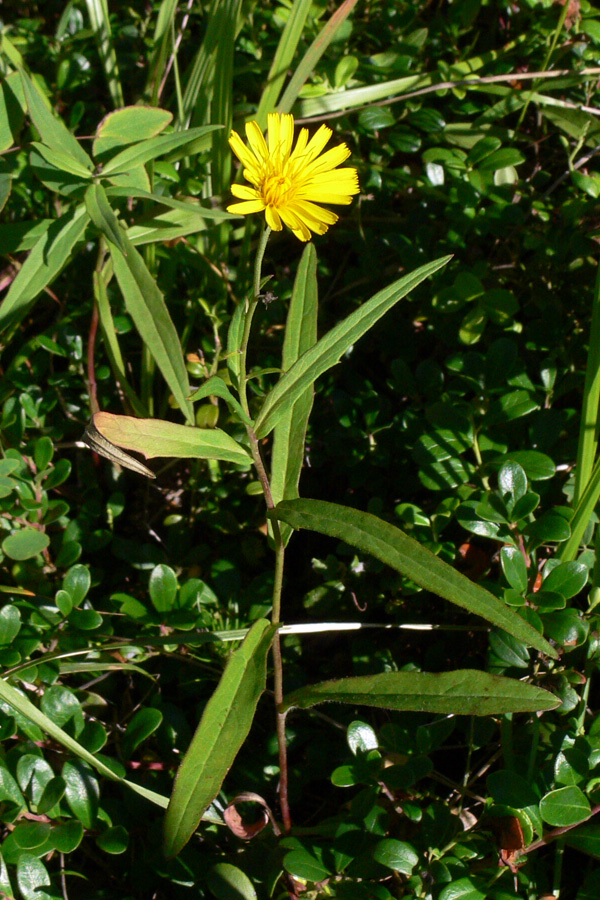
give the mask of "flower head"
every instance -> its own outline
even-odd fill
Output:
[[[253,121],[246,124],[247,147],[236,132],[232,131],[229,141],[233,151],[242,164],[244,177],[253,186],[232,184],[232,194],[244,202],[231,204],[227,209],[230,213],[247,214],[265,211],[266,222],[271,229],[280,231],[284,222],[302,242],[310,240],[312,232],[323,234],[339,219],[336,214],[315,204],[320,203],[348,205],[359,190],[356,168],[337,168],[351,155],[347,145],[343,144],[322,153],[332,134],[331,129],[322,124],[310,140],[307,128],[302,128],[293,150],[294,118],[289,114],[271,113],[268,117],[268,133],[266,141],[257,122]]]

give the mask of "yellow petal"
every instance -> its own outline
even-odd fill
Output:
[[[256,200],[260,199],[262,203],[262,197],[259,191],[247,185],[237,184],[231,184],[231,193],[236,197],[246,200]]]
[[[309,163],[317,157],[322,151],[330,139],[333,133],[331,129],[325,125],[321,125],[320,127],[311,139],[306,148],[306,162]]]
[[[265,216],[267,224],[272,230],[277,231],[282,231],[282,226],[281,219],[278,211],[269,206],[265,208]]]
[[[269,155],[273,162],[275,160],[280,143],[280,132],[281,118],[279,113],[268,113],[268,127],[267,131],[268,149]]]
[[[299,211],[297,206],[292,207],[287,207],[281,210],[281,217],[287,226],[291,228],[296,236],[305,241],[310,239],[310,227],[312,227],[311,221],[306,220],[304,216]],[[315,228],[317,231],[320,227],[318,222],[314,222]]]
[[[323,208],[306,200],[301,201],[296,201],[293,208],[307,223],[313,229],[313,222],[328,225],[335,224],[338,220],[338,215],[331,211]]]
[[[292,149],[294,133],[294,117],[290,114],[283,114],[281,118],[280,137],[281,144],[280,148],[281,160],[282,167],[288,159]]]
[[[245,128],[248,141],[257,159],[262,162],[268,158],[268,148],[262,132],[257,122],[255,121],[251,121],[246,124]]]
[[[324,153],[308,165],[302,174],[311,177],[334,169],[340,165],[352,154],[346,144],[342,144]]]
[[[250,200],[239,203],[232,204],[227,207],[227,211],[231,213],[245,215],[260,212],[265,208],[263,201],[258,199],[256,200]]]
[[[245,168],[251,168],[256,166],[257,160],[251,152],[246,146],[238,134],[234,131],[232,131],[229,139],[229,143],[234,153]]]

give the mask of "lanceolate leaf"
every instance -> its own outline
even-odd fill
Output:
[[[191,395],[190,400],[195,401],[211,396],[217,396],[224,400],[239,416],[241,420],[250,425],[251,421],[244,411],[240,403],[236,400],[223,379],[218,376],[212,376]]]
[[[193,408],[188,399],[190,392],[188,379],[180,343],[175,327],[167,309],[163,296],[141,256],[123,231],[121,235],[122,244],[126,249],[126,254],[111,240],[111,230],[107,223],[105,233],[108,241],[115,274],[122,292],[127,309],[133,319],[137,329],[161,371],[175,398],[189,422],[193,422]]]
[[[41,291],[55,279],[67,261],[76,243],[82,236],[89,221],[89,217],[84,207],[79,206],[52,223],[45,233],[41,235],[22,266],[0,308],[0,331],[12,325],[17,325],[27,313]]]
[[[166,135],[160,135],[127,148],[119,153],[103,166],[102,175],[106,176],[121,172],[126,172],[135,167],[146,163],[160,156],[170,153],[196,141],[201,138],[222,127],[221,125],[211,125],[179,131]]]
[[[301,356],[267,396],[256,421],[255,431],[259,438],[266,436],[290,407],[318,377],[337,363],[345,352],[361,337],[396,303],[423,281],[448,263],[452,256],[446,256],[423,266],[378,293],[332,329],[309,350]]]
[[[284,698],[283,711],[294,707],[307,708],[319,703],[332,701],[406,711],[419,711],[444,714],[481,715],[494,715],[502,713],[554,709],[561,701],[551,693],[520,681],[476,670],[457,670],[445,673],[394,672],[323,682],[298,689]]]
[[[291,499],[298,496],[298,487],[304,454],[306,431],[314,396],[314,389],[312,383],[301,394],[291,408],[286,411],[275,427],[271,469],[271,487],[273,499],[276,504],[283,499]],[[317,339],[318,289],[316,269],[317,259],[314,246],[311,242],[305,249],[298,268],[287,319],[282,360],[282,371],[288,371],[299,357],[313,346]],[[285,545],[289,541],[292,529],[284,522],[280,528]]]
[[[270,514],[296,528],[305,528],[337,538],[375,557],[408,577],[424,588],[482,617],[522,641],[555,658],[557,654],[554,648],[528,623],[485,589],[474,583],[399,529],[368,513],[324,501],[297,499],[283,501]]]
[[[158,457],[216,459],[246,465],[250,463],[251,458],[244,448],[225,432],[219,428],[209,429],[181,425],[156,419],[129,417],[100,412],[93,417],[94,424],[99,433],[114,445],[143,454],[148,459]]]
[[[156,478],[155,474],[138,460],[128,454],[105,438],[98,430],[92,421],[86,428],[82,440],[86,444],[95,452],[107,459],[120,465],[152,479]]]
[[[125,256],[127,254],[127,247],[124,240],[123,230],[120,226],[116,215],[109,203],[105,190],[99,183],[91,185],[85,192],[85,204],[93,223],[107,238],[118,246]]]
[[[41,137],[44,144],[53,150],[69,157],[78,162],[86,169],[91,171],[93,167],[92,160],[60,119],[54,116],[48,107],[45,99],[34,81],[21,68],[20,72],[29,114],[34,125]]]
[[[194,832],[207,808],[216,796],[238,752],[249,732],[257,705],[266,684],[266,657],[277,627],[260,618],[252,627],[240,648],[231,655],[217,688],[208,703],[189,747],[178,771],[165,820],[165,854],[170,857],[180,852]]]

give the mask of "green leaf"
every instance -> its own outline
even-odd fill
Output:
[[[85,828],[90,829],[95,826],[98,811],[99,795],[99,787],[97,779],[95,778],[89,765],[79,760],[74,762],[68,761],[64,763],[61,775],[66,784],[65,797],[68,805],[75,817],[82,823]]]
[[[20,892],[24,900],[55,900],[56,897],[43,889],[51,885],[51,879],[43,862],[32,854],[23,853],[18,857],[16,877]]]
[[[28,312],[37,297],[57,276],[67,261],[77,241],[82,237],[89,220],[85,207],[80,205],[51,224],[47,230],[40,236],[13,282],[9,291],[0,307],[0,331],[10,326],[16,326]]]
[[[486,900],[487,892],[477,889],[470,878],[465,877],[452,882],[445,887],[439,895],[438,900]]]
[[[248,876],[239,868],[229,863],[223,862],[212,866],[206,874],[206,882],[211,892],[217,900],[256,900],[257,894]]]
[[[405,875],[410,876],[415,866],[418,864],[419,856],[411,845],[405,842],[392,838],[385,838],[378,843],[372,850],[372,855],[375,860],[388,868]]]
[[[73,606],[79,606],[85,597],[86,597],[91,585],[91,575],[87,566],[81,565],[73,565],[66,574],[63,580],[63,588],[70,596]]]
[[[377,294],[333,328],[310,349],[304,353],[268,394],[256,420],[255,432],[258,438],[267,436],[286,412],[316,379],[339,361],[345,352],[361,337],[396,303],[422,282],[448,263],[452,256],[446,256],[425,265],[394,283]]]
[[[526,564],[521,550],[513,547],[503,547],[501,551],[501,563],[504,575],[512,588],[520,593],[524,593],[527,588],[528,581]]]
[[[158,709],[150,707],[146,707],[139,710],[135,713],[127,727],[123,741],[123,755],[128,759],[138,746],[150,736],[159,727],[163,719],[163,713]]]
[[[6,645],[11,643],[20,631],[21,625],[21,615],[18,607],[10,605],[6,605],[0,611],[0,645]]]
[[[113,150],[153,138],[162,132],[172,120],[172,114],[167,110],[155,107],[138,105],[124,107],[108,114],[99,124],[93,144],[92,151],[95,157],[102,156]]]
[[[173,608],[177,594],[178,587],[177,578],[173,570],[168,566],[164,564],[160,564],[153,569],[150,576],[149,585],[149,590],[150,598],[155,609],[160,613],[169,612]]]
[[[579,594],[587,582],[588,576],[588,568],[582,563],[574,561],[562,563],[552,569],[543,581],[542,590],[558,592],[567,600]]]
[[[283,860],[283,864],[286,871],[296,878],[311,882],[319,882],[324,880],[331,876],[332,872],[327,867],[321,859],[318,859],[306,849],[302,848],[300,849],[295,849],[285,855]]]
[[[28,76],[24,70],[19,69],[29,114],[45,145],[57,153],[69,157],[74,161],[78,163],[90,173],[93,168],[93,162],[76,139],[68,130],[60,118],[55,117],[48,107],[47,101],[35,82]]]
[[[127,831],[124,827],[119,825],[107,829],[96,838],[97,845],[105,852],[114,855],[121,854],[127,850],[129,842],[129,835]]]
[[[545,481],[549,478],[553,478],[556,471],[556,467],[548,455],[537,450],[510,450],[503,459],[507,458],[518,463],[525,469],[525,473],[530,481]]]
[[[32,142],[31,146],[36,150],[38,154],[52,166],[75,176],[83,181],[87,181],[92,177],[92,173],[88,168],[72,157],[59,151],[50,148],[38,142]]]
[[[165,821],[165,854],[173,857],[183,848],[194,832],[204,813],[221,788],[222,783],[250,729],[258,702],[266,686],[266,658],[276,629],[266,619],[259,619],[251,628],[240,648],[231,655],[218,686],[210,699],[177,774]]]
[[[589,818],[591,811],[589,800],[578,786],[571,785],[550,792],[543,797],[540,803],[540,811],[543,821],[553,826],[570,826]]]
[[[5,538],[2,544],[2,548],[5,554],[11,559],[22,561],[35,557],[49,546],[50,540],[48,536],[43,532],[31,527],[25,527]]]
[[[160,156],[170,153],[196,141],[223,127],[222,125],[210,125],[178,131],[167,135],[160,135],[139,143],[120,152],[104,165],[102,172],[103,177],[129,171],[133,168],[144,164]]]
[[[239,383],[240,371],[240,351],[244,328],[245,314],[245,303],[240,300],[235,309],[228,328],[227,345],[227,365],[233,382],[236,387]]]
[[[85,205],[92,222],[100,232],[106,236],[108,240],[117,245],[123,254],[127,256],[127,247],[124,239],[125,235],[109,202],[104,188],[99,184],[92,184],[85,192]]]
[[[238,414],[242,421],[251,425],[251,421],[242,408],[240,403],[236,400],[223,379],[216,375],[211,377],[195,391],[189,398],[192,402],[211,396],[216,396],[222,399]]]
[[[122,237],[127,256],[116,244],[109,240],[109,247],[115,274],[123,295],[127,309],[133,319],[139,333],[162,373],[181,409],[189,421],[193,422],[193,408],[188,399],[190,391],[186,368],[178,335],[165,303],[163,296],[142,258],[123,232]]]
[[[298,487],[304,456],[306,432],[314,397],[314,389],[311,383],[283,415],[275,427],[271,463],[271,489],[274,503],[298,497]],[[314,245],[310,242],[304,251],[298,268],[287,318],[282,359],[282,371],[287,372],[300,356],[314,346],[317,340],[318,289],[317,278],[317,258]],[[284,522],[281,527],[281,536],[285,546],[293,530]]]
[[[339,539],[372,555],[404,574],[422,587],[482,617],[555,659],[556,651],[537,631],[490,593],[464,576],[399,529],[370,514],[327,502],[301,499],[282,502],[269,514],[287,522],[294,528],[307,528]]]
[[[242,465],[250,464],[250,457],[246,450],[224,431],[218,428],[206,429],[177,424],[157,419],[144,419],[126,416],[119,416],[107,413],[97,413],[94,417],[94,424],[102,436],[113,444],[142,454],[148,459],[158,457],[182,458],[218,459]]]
[[[589,824],[570,831],[565,836],[567,845],[572,847],[584,854],[600,860],[600,826],[596,824]],[[600,892],[600,869],[596,869],[595,873],[599,878],[597,889],[591,894],[585,896],[592,900],[596,900]],[[581,897],[577,894],[577,900]]]
[[[557,698],[548,692],[516,680],[475,670],[458,670],[444,673],[392,672],[368,676],[361,676],[319,683],[298,689],[283,698],[283,711],[296,707],[308,708],[320,703],[333,701],[389,709],[482,716],[509,712],[552,709],[559,705]]]

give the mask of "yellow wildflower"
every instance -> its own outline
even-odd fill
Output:
[[[229,212],[242,215],[265,211],[266,222],[271,229],[280,231],[284,222],[302,242],[310,240],[312,232],[323,234],[339,219],[336,214],[315,204],[320,203],[348,205],[360,190],[356,168],[336,168],[351,155],[347,145],[343,144],[322,153],[332,134],[332,130],[323,124],[309,141],[307,128],[302,128],[293,150],[294,118],[289,114],[271,113],[268,117],[268,133],[266,141],[257,122],[253,121],[246,124],[247,147],[236,132],[232,131],[229,141],[233,151],[242,164],[244,177],[253,186],[233,184],[231,189],[234,196],[244,201],[227,206]]]

